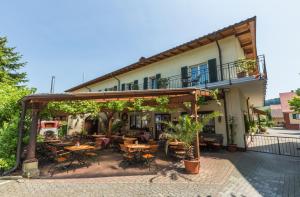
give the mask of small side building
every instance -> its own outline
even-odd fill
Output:
[[[272,120],[273,121],[275,126],[280,127],[284,126],[284,117],[282,111],[281,104],[276,104],[278,105],[270,105],[271,114]]]
[[[281,107],[285,124],[285,128],[293,130],[300,130],[300,114],[295,113],[294,111],[290,109],[290,105],[289,105],[288,101],[292,99],[297,94],[294,92],[288,92],[284,93],[280,93],[280,97]]]

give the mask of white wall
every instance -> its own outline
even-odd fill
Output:
[[[232,88],[226,93],[227,107],[228,115],[231,116],[233,116],[235,121],[235,129],[234,127],[236,134],[235,138],[235,142],[240,148],[244,148],[244,137],[245,131],[244,116],[243,102],[245,102],[245,98],[243,98],[239,89],[237,88]]]
[[[160,73],[162,78],[181,74],[181,67],[186,66],[190,66],[206,62],[210,59],[216,58],[219,65],[219,58],[218,49],[216,43],[212,43],[192,50],[175,56],[146,66],[117,76],[120,79],[121,83],[130,83],[134,81],[134,80],[138,80],[139,84],[142,84],[144,77],[150,77]],[[223,63],[231,62],[244,57],[243,51],[239,44],[238,40],[233,36],[231,36],[226,38],[219,41],[220,46],[222,51],[222,55]],[[117,79],[112,78],[101,82],[88,86],[91,90],[96,92],[102,89],[102,91],[106,88],[110,88],[118,85]],[[86,88],[82,88],[80,89],[73,92],[86,92],[89,90]]]

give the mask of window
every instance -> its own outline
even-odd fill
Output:
[[[157,82],[156,77],[150,77],[150,81],[151,89],[157,89]]]
[[[145,117],[144,118],[142,114],[131,114],[130,117],[130,129],[140,129],[147,128],[148,126],[148,121]]]
[[[292,114],[292,118],[298,120],[300,120],[300,114]]]
[[[207,83],[209,78],[208,65],[207,63],[203,63],[198,65],[192,66],[190,67],[191,77],[192,86],[198,85],[199,84],[203,84]]]
[[[203,127],[203,131],[201,132],[206,133],[215,133],[215,120],[214,118],[212,119],[208,122],[208,124]],[[201,119],[206,117],[211,113],[213,112],[208,111],[206,112],[199,112],[200,117]]]

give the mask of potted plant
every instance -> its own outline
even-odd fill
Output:
[[[169,80],[166,78],[159,78],[157,82],[158,84],[158,88],[161,89],[166,89],[167,88],[169,84]]]
[[[186,172],[190,174],[198,174],[200,169],[200,162],[199,158],[195,159],[194,154],[194,144],[196,137],[206,124],[213,118],[220,115],[217,111],[213,113],[204,118],[199,121],[194,121],[191,117],[187,116],[179,117],[178,123],[176,124],[172,122],[163,122],[168,130],[167,133],[168,140],[176,140],[183,143],[185,148],[185,156],[184,163]]]
[[[237,144],[235,144],[235,134],[236,136],[235,128],[236,126],[235,121],[233,116],[230,116],[228,122],[230,130],[229,141],[228,147],[228,151],[232,152],[236,152],[237,150]]]
[[[254,75],[254,74],[256,70],[256,64],[257,64],[256,60],[250,59],[242,59],[238,61],[238,64],[237,69],[238,67],[237,77],[240,78],[247,76],[247,75],[250,76]]]

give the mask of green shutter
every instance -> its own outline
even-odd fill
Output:
[[[107,91],[107,88],[105,88],[104,91]]]
[[[216,58],[208,60],[208,64],[209,76],[209,82],[216,82],[218,81],[218,77],[217,68]]]
[[[114,86],[113,90],[114,88],[114,91],[117,91],[118,90],[117,86]]]
[[[138,90],[139,88],[138,84],[138,80],[134,80],[133,88],[134,90]]]
[[[181,68],[181,73],[182,87],[188,87],[188,68],[189,67],[185,66]]]
[[[125,85],[127,84],[123,83],[121,86],[122,91],[125,91]]]
[[[148,89],[148,77],[145,77],[144,79],[143,88],[144,90]]]
[[[156,77],[157,89],[160,89],[160,85],[159,81],[161,77],[161,74],[156,74]]]

